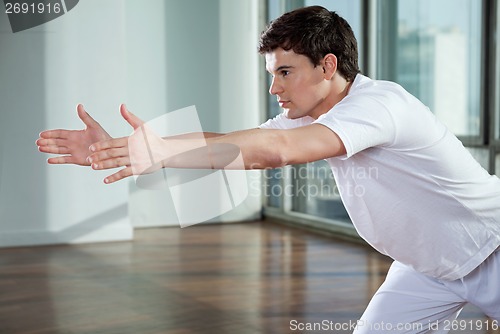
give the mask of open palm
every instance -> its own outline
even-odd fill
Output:
[[[74,164],[86,166],[90,165],[86,158],[92,153],[89,149],[91,144],[101,141],[111,139],[111,137],[84,109],[83,105],[79,104],[77,107],[78,116],[86,126],[84,130],[68,130],[60,129],[44,131],[40,133],[40,137],[36,142],[40,152],[55,154],[60,155],[57,157],[53,157],[46,160],[51,164]]]

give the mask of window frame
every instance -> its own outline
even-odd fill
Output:
[[[500,150],[500,68],[500,4],[496,1],[491,1],[491,10],[488,19],[489,26],[491,30],[488,42],[490,47],[489,52],[489,56],[490,58],[488,72],[490,83],[489,88],[489,93],[490,97],[489,102],[490,117],[491,121],[489,130],[490,132],[490,144],[496,148],[496,150]]]
[[[480,88],[479,113],[480,119],[479,130],[479,134],[474,136],[457,136],[462,142],[466,146],[483,148],[488,145],[490,132],[487,125],[491,119],[490,108],[490,99],[488,90],[489,84],[489,71],[491,64],[489,61],[491,44],[489,36],[492,36],[488,32],[490,28],[490,20],[491,16],[489,11],[490,7],[487,0],[481,0],[481,38],[480,47],[482,51],[481,53],[480,78]]]
[[[490,25],[490,10],[491,6],[488,0],[481,0],[481,51],[482,49],[481,58],[480,75],[479,79],[480,85],[479,89],[480,93],[479,100],[479,134],[475,136],[457,136],[464,145],[465,146],[481,148],[485,148],[488,146],[490,134],[490,130],[487,126],[490,118],[490,100],[488,92],[489,82],[488,77],[491,64],[488,63],[491,48],[490,39],[491,34],[488,33]]]

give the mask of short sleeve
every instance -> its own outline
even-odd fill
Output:
[[[259,126],[260,129],[290,129],[308,125],[312,123],[314,119],[310,117],[305,117],[297,119],[290,119],[286,117],[284,113],[282,113],[267,121]]]
[[[348,158],[359,152],[371,147],[390,145],[393,141],[395,136],[395,129],[394,122],[386,105],[380,100],[371,96],[366,96],[359,94],[352,96],[348,96],[336,105],[328,112],[320,116],[314,123],[321,124],[329,128],[339,136],[345,146]]]

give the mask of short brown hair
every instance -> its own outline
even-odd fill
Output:
[[[315,66],[319,65],[322,58],[326,55],[330,53],[334,54],[338,60],[338,71],[347,81],[353,81],[355,77],[360,71],[358,65],[358,55],[357,42],[351,27],[346,20],[339,16],[336,12],[330,11],[320,6],[311,6],[298,9],[284,14],[270,23],[261,35],[259,45],[259,53],[263,54],[279,48],[286,50],[293,50],[295,53],[307,56]]]

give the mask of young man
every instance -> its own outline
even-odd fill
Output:
[[[373,298],[358,324],[355,333],[393,332],[418,333],[445,333],[466,303],[471,302],[493,319],[500,320],[500,179],[488,174],[471,156],[456,137],[419,101],[395,83],[372,80],[358,73],[356,40],[348,23],[336,14],[318,6],[299,9],[285,14],[270,24],[261,36],[260,51],[266,57],[266,69],[274,76],[269,92],[276,96],[284,112],[255,129],[235,132],[223,135],[207,134],[207,145],[228,144],[237,146],[241,151],[246,168],[269,168],[326,159],[331,166],[345,206],[359,234],[377,250],[395,259],[384,283]],[[129,138],[112,139],[79,105],[78,114],[88,128],[82,131],[55,130],[43,132],[37,143],[41,151],[65,155],[49,159],[49,163],[68,163],[91,165],[95,169],[126,167],[104,180],[110,183],[135,174],[131,156],[138,155],[137,149],[129,147]],[[190,167],[197,163],[192,159],[171,159],[190,145],[191,139],[187,136],[156,140],[155,150],[163,160],[162,167]],[[122,116],[136,129],[142,129],[142,122],[121,105]],[[224,152],[212,153],[208,167],[217,167],[217,161]],[[363,197],[346,190],[363,187]],[[355,171],[377,168],[376,175]]]

